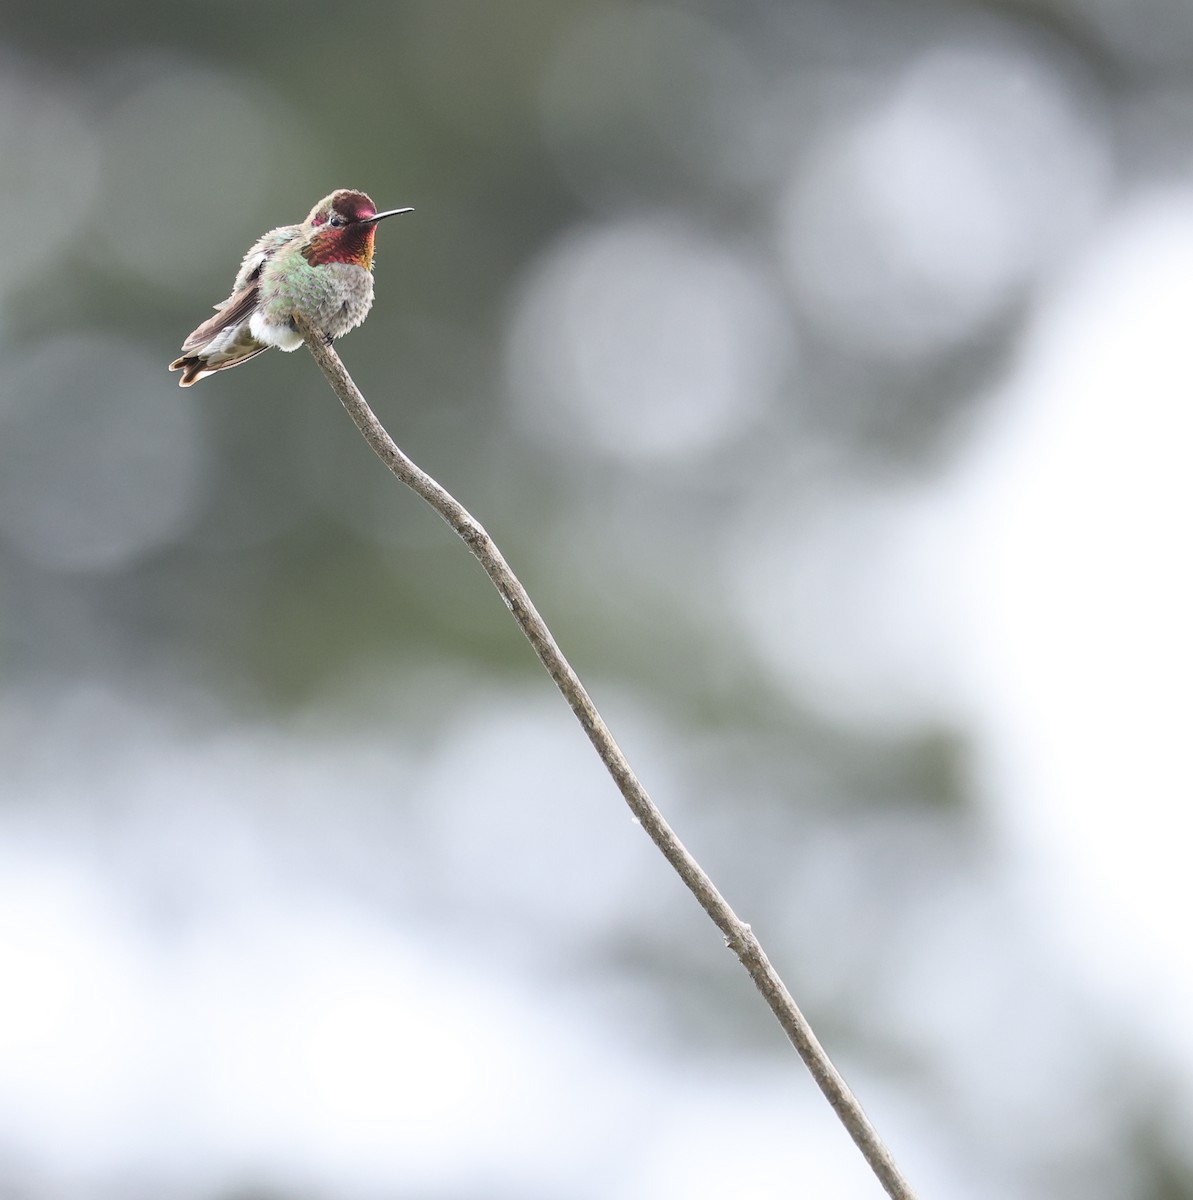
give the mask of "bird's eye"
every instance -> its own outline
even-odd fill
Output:
[[[347,224],[347,219],[337,214],[332,214],[329,219],[329,224],[335,227],[341,227]]]

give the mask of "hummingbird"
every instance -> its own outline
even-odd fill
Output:
[[[214,306],[217,313],[194,330],[182,344],[182,355],[170,364],[170,371],[183,371],[179,386],[188,387],[211,374],[247,361],[272,346],[291,352],[303,343],[291,316],[298,311],[329,343],[362,323],[370,311],[374,296],[372,266],[377,223],[390,216],[413,211],[411,207],[379,212],[370,197],[362,191],[341,189],[318,201],[303,223],[278,227],[262,235],[246,253],[228,299]]]

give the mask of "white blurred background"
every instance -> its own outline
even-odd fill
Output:
[[[164,367],[229,284],[245,247],[340,185],[417,212],[379,231],[376,308],[341,353],[395,438],[479,516],[515,566],[662,809],[763,943],[923,1197],[1193,1198],[1193,882],[1190,877],[1193,425],[1193,7],[1169,0],[960,4],[749,0],[736,4],[212,3],[199,14],[125,0],[112,6],[10,6],[0,31],[0,1042],[0,1197],[25,1200],[389,1197],[428,1199],[874,1197],[880,1190],[718,936],[642,835],[483,576],[448,532],[373,461],[306,355],[268,355],[183,393]]]

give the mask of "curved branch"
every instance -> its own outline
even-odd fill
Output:
[[[853,1093],[827,1055],[748,924],[740,920],[708,876],[677,837],[643,787],[527,593],[486,531],[450,493],[404,454],[378,420],[344,366],[336,351],[296,313],[293,317],[313,357],[362,435],[387,468],[433,508],[467,545],[490,578],[537,655],[575,715],[635,817],[725,937],[726,944],[737,956],[835,1112],[892,1200],[915,1200],[915,1195]]]

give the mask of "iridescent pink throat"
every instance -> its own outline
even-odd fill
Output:
[[[354,222],[343,228],[322,228],[313,233],[303,248],[302,253],[308,264],[314,266],[337,262],[357,264],[367,270],[372,269],[376,224],[362,225]]]

